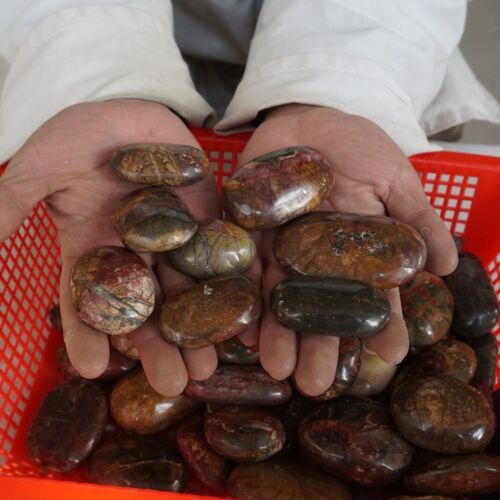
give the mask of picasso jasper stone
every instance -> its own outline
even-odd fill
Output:
[[[186,186],[197,182],[206,177],[209,171],[209,165],[208,158],[200,149],[185,145],[157,144],[139,144],[127,146],[114,153],[111,159],[111,166],[123,179],[136,183],[154,186]]]
[[[72,378],[54,387],[45,397],[31,425],[27,439],[27,449],[30,460],[42,469],[65,473],[69,472],[80,465],[97,445],[104,431],[108,418],[108,409],[105,394],[96,383],[82,379]]]
[[[491,391],[495,382],[497,368],[498,346],[495,336],[489,333],[479,337],[471,338],[464,337],[465,340],[474,351],[477,358],[477,367],[471,384],[478,388],[483,388],[485,392]]]
[[[73,303],[81,319],[94,329],[112,335],[128,333],[136,329],[144,323],[153,311],[154,305],[154,284],[152,275],[144,261],[135,253],[125,248],[113,246],[101,246],[89,251],[80,257],[73,267],[71,273],[70,286]]]
[[[259,345],[247,346],[240,341],[238,337],[234,337],[226,341],[220,343],[215,345],[219,361],[226,364],[247,365],[258,365],[260,362],[260,354]]]
[[[190,240],[196,232],[197,224],[186,206],[176,194],[169,189],[160,187],[147,187],[125,195],[115,207],[112,216],[112,221],[124,245],[139,253],[168,251],[182,246]]]
[[[116,335],[109,337],[111,346],[119,352],[128,357],[135,360],[139,360],[139,353],[137,349],[134,345],[132,340],[130,336],[126,335]]]
[[[345,278],[361,280],[374,286],[387,289],[399,286],[409,281],[424,267],[426,259],[426,246],[421,236],[409,226],[388,217],[360,215],[335,212],[315,212],[301,217],[291,222],[280,230],[275,240],[274,251],[276,258],[289,273],[328,278]]]
[[[264,460],[274,455],[283,448],[285,441],[285,432],[282,424],[277,417],[268,412],[261,409],[250,407],[226,406],[220,408],[206,417],[204,428],[205,436],[210,446],[221,456],[241,462],[255,462]]]
[[[56,304],[49,310],[49,314],[48,314],[50,322],[58,332],[62,333],[63,331],[62,324],[62,320],[60,310],[60,305]]]
[[[170,264],[183,273],[196,279],[205,280],[213,277],[244,272],[252,263],[256,254],[255,244],[250,234],[243,229],[227,221],[219,220],[211,220],[199,225],[196,234],[182,247],[168,253]]]
[[[453,296],[455,305],[452,326],[455,332],[468,337],[477,337],[487,333],[492,330],[498,320],[499,312],[498,301],[488,275],[480,260],[474,254],[466,252],[459,257],[459,262],[455,271],[444,279]]]
[[[274,287],[271,293],[270,306],[280,322],[291,329],[298,331],[337,336],[342,337],[361,337],[371,335],[381,330],[389,320],[390,308],[388,301],[382,291],[367,284],[354,280],[326,278],[296,277],[286,279]]]
[[[249,230],[274,228],[317,207],[328,195],[333,185],[333,168],[322,154],[310,148],[295,146],[264,155],[248,162],[223,183],[223,195],[225,207],[233,220],[239,225]]]
[[[255,282],[245,276],[230,276],[215,278],[194,286],[168,297],[162,308],[160,319],[160,330],[167,341],[184,348],[197,348],[218,343],[237,335],[259,318],[261,310],[261,291]]]

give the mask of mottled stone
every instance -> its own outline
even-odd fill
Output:
[[[96,383],[86,380],[73,378],[55,386],[45,397],[31,425],[27,438],[27,449],[30,460],[42,469],[66,473],[78,467],[87,457],[99,442],[104,431],[108,418],[108,411],[106,399],[103,391]]]
[[[154,284],[152,275],[144,261],[132,251],[121,247],[113,246],[102,246],[93,249],[81,256],[75,264],[71,272],[70,287],[73,302],[79,315],[82,320],[96,330],[112,335],[128,333],[136,329],[144,323],[153,311],[154,305]]]
[[[153,434],[179,422],[199,408],[200,403],[191,399],[183,394],[173,397],[167,397],[156,392],[150,385],[143,370],[137,369],[120,379],[111,393],[110,402],[111,414],[118,425],[125,430],[135,432],[139,434]]]
[[[399,479],[412,460],[414,451],[412,446],[401,437],[394,426],[386,406],[379,402],[365,398],[341,397],[324,403],[300,424],[298,431],[299,444],[303,452],[320,467],[333,475],[364,486],[375,486],[393,483]]]
[[[247,346],[240,341],[238,337],[234,337],[228,340],[215,345],[219,362],[228,364],[245,365],[256,365],[260,364],[260,354],[259,345]]]
[[[185,471],[184,466],[177,454],[160,442],[149,437],[128,435],[102,444],[92,455],[89,467],[89,477],[90,481],[103,484],[148,489],[179,492],[183,490],[185,482]]]
[[[316,212],[300,217],[281,229],[275,240],[274,251],[276,258],[289,273],[318,277],[358,279],[380,288],[390,288],[397,287],[409,281],[424,267],[426,258],[426,246],[421,236],[409,226],[388,217],[351,214],[335,212]]]
[[[223,406],[205,418],[204,430],[207,441],[217,454],[241,462],[255,462],[265,460],[276,454],[283,448],[286,438],[283,426],[277,417],[268,412],[261,409],[251,407]]]
[[[493,406],[497,425],[495,434],[490,444],[490,447],[492,451],[500,455],[500,389],[493,392],[492,397]]]
[[[271,293],[270,304],[271,308],[281,323],[294,330],[343,337],[362,337],[374,334],[379,331],[387,324],[390,314],[390,306],[382,291],[367,284],[355,280],[324,278],[299,277],[286,279],[274,287]]]
[[[464,339],[474,351],[477,359],[477,368],[472,379],[472,385],[478,388],[484,388],[485,391],[491,391],[495,382],[497,368],[498,346],[495,336],[489,333],[479,337],[471,338],[464,337]]]
[[[193,236],[197,229],[197,224],[187,207],[175,193],[169,189],[160,187],[148,187],[126,194],[115,206],[112,215],[112,221],[124,245],[139,253],[154,252],[161,252],[175,249],[187,243]]]
[[[182,247],[168,253],[170,264],[181,272],[194,278],[203,280],[218,276],[240,273],[248,269],[255,257],[256,253],[255,243],[249,233],[231,222],[220,220],[211,220],[199,225],[196,234]]]
[[[241,275],[215,278],[194,286],[168,297],[163,306],[160,319],[160,330],[167,341],[184,348],[197,348],[218,343],[237,335],[245,330],[248,326],[259,318],[261,310],[261,292],[256,283],[249,278]]]
[[[123,179],[136,183],[157,186],[186,186],[197,182],[206,177],[209,171],[209,162],[204,152],[197,148],[186,145],[158,144],[138,144],[126,146],[115,152],[111,159],[111,166]]]
[[[60,305],[56,304],[50,309],[48,314],[49,320],[50,322],[59,333],[63,333],[62,321],[60,309]]]
[[[223,183],[223,195],[225,208],[236,223],[247,229],[267,229],[276,227],[317,207],[329,194],[334,182],[333,169],[326,158],[320,152],[305,147],[295,146],[266,154],[249,161]]]
[[[126,335],[115,335],[110,337],[110,342],[111,346],[119,352],[132,359],[137,360],[139,359],[139,353],[132,340],[130,336]]]
[[[495,419],[491,408],[484,396],[476,389],[448,376],[435,377],[431,376],[410,381],[401,385],[392,393],[391,404],[391,411],[395,422],[402,435],[411,442],[423,448],[440,453],[454,454],[480,451],[492,438],[495,425]]]
[[[495,326],[499,316],[498,301],[486,270],[477,256],[467,252],[460,256],[457,268],[453,273],[445,277],[445,282],[453,295],[455,305],[452,326],[454,331],[464,336],[477,337],[487,333]]]

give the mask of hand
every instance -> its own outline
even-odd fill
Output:
[[[110,168],[109,159],[113,150],[130,143],[158,142],[199,146],[196,140],[177,116],[160,104],[136,100],[115,100],[107,102],[79,104],[63,110],[38,129],[12,159],[0,181],[0,241],[10,236],[30,213],[35,203],[44,200],[58,228],[61,246],[62,268],[60,291],[61,312],[66,346],[72,364],[83,377],[94,378],[101,374],[108,364],[109,346],[107,335],[93,330],[79,319],[70,297],[69,278],[72,265],[84,252],[97,245],[122,245],[110,221],[110,214],[114,203],[126,193],[140,187],[121,180]],[[214,347],[182,351],[162,339],[156,322],[153,318],[131,334],[149,381],[158,392],[171,396],[182,393],[188,377],[195,379],[205,379],[213,373],[218,362]],[[198,220],[219,216],[214,177],[210,175],[201,182],[176,190]],[[158,265],[159,282],[157,302],[161,307],[161,295],[189,284],[190,280],[179,275],[160,261]],[[142,255],[148,264],[154,264],[155,255]]]
[[[378,126],[368,120],[332,109],[301,105],[287,105],[270,112],[265,121],[258,127],[241,155],[240,162],[244,163],[260,155],[289,146],[302,145],[315,148],[326,156],[334,167],[336,180],[331,194],[319,209],[375,215],[388,215],[410,225],[422,235],[428,248],[427,269],[435,274],[444,275],[451,273],[457,265],[457,252],[451,236],[446,227],[427,201],[418,175],[400,149]],[[295,372],[296,382],[305,394],[319,395],[333,383],[337,363],[339,338],[301,333],[298,350],[296,334],[279,323],[267,305],[260,322],[260,331],[244,335],[242,339],[248,346],[257,341],[260,335],[261,364],[274,378],[283,379]],[[382,331],[366,339],[366,346],[391,364],[400,363],[407,353],[409,346],[408,334],[402,315],[399,289],[392,289],[386,293],[391,306],[391,319]],[[262,262],[253,266],[254,275],[262,274],[264,296],[268,305],[270,290],[286,276],[273,256],[272,247],[275,231],[259,232],[255,236]]]

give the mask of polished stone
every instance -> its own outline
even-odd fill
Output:
[[[247,365],[260,365],[260,354],[259,345],[247,346],[240,341],[238,337],[233,337],[228,340],[215,345],[219,361],[226,364]]]

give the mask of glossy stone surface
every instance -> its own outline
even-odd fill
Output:
[[[130,336],[126,335],[115,335],[110,337],[110,342],[111,346],[119,352],[132,359],[137,360],[139,359],[139,353],[137,349],[134,345],[132,340]]]
[[[111,159],[111,166],[122,178],[135,183],[157,186],[186,186],[202,180],[209,173],[209,162],[204,152],[197,148],[185,145],[159,144],[137,144],[127,146],[114,153]]]
[[[411,471],[405,478],[405,486],[418,493],[428,493],[446,495],[473,495],[500,492],[500,456],[478,454],[461,455],[445,457],[434,460],[423,466],[418,467]]]
[[[78,467],[87,457],[99,442],[104,431],[108,418],[108,408],[104,393],[100,387],[93,382],[75,378],[66,381],[54,387],[45,397],[31,425],[27,438],[27,447],[29,459],[44,471],[48,470],[66,473]]]
[[[353,498],[349,488],[337,479],[306,466],[287,462],[273,460],[268,462],[253,464],[238,464],[229,477],[228,486],[230,494],[236,498],[244,500],[349,500]]]
[[[285,279],[271,290],[270,306],[280,322],[292,330],[344,337],[361,337],[371,335],[381,330],[389,320],[390,308],[388,301],[382,291],[367,284],[355,280],[302,277]]]
[[[169,342],[185,348],[197,348],[218,343],[237,335],[259,318],[261,310],[261,291],[257,284],[246,276],[229,276],[215,278],[194,286],[168,297],[162,308],[160,320],[160,328],[165,339]]]
[[[452,326],[454,331],[464,336],[477,337],[487,333],[492,330],[498,320],[499,312],[498,302],[493,288],[487,273],[478,257],[471,253],[465,252],[459,259],[458,266],[453,273],[445,277],[445,282],[453,295],[455,304]]]
[[[465,340],[474,351],[477,359],[477,367],[471,384],[478,388],[484,388],[485,391],[491,391],[495,382],[498,353],[498,345],[495,337],[490,333],[474,338],[465,338]]]
[[[493,406],[495,414],[497,425],[496,431],[493,439],[490,444],[491,450],[500,455],[500,389],[495,390],[492,395]]]
[[[409,281],[424,267],[426,258],[426,246],[421,236],[409,226],[390,218],[381,216],[371,216],[333,212],[315,212],[298,218],[280,230],[274,244],[274,252],[277,259],[289,273],[320,277],[357,279],[381,288],[394,288]]]
[[[204,420],[202,415],[198,415],[180,424],[177,431],[177,446],[187,465],[198,479],[204,484],[217,493],[225,491],[227,478],[230,470],[230,462],[226,459],[216,454],[207,443],[204,434]]]
[[[398,386],[392,394],[391,403],[391,411],[395,422],[402,435],[411,442],[422,448],[440,453],[452,454],[465,453],[479,451],[490,441],[494,433],[495,421],[491,408],[484,396],[477,390],[451,377],[444,376],[436,377],[431,376],[413,380]]]
[[[365,398],[342,397],[324,403],[300,424],[298,431],[299,444],[303,452],[320,467],[337,477],[365,486],[377,486],[395,482],[410,464],[414,453],[413,447],[400,436],[393,424],[386,406],[379,402]]]
[[[102,246],[93,249],[81,256],[75,264],[71,272],[70,286],[73,303],[81,319],[96,330],[112,335],[128,333],[136,329],[144,323],[153,311],[154,305],[154,284],[152,275],[144,261],[132,251],[121,247],[111,246]]]
[[[241,462],[255,462],[265,460],[276,454],[283,448],[286,438],[283,426],[279,419],[270,413],[261,409],[251,407],[223,406],[205,418],[204,430],[207,441],[218,455]]]
[[[124,245],[139,253],[168,251],[180,247],[188,242],[193,236],[197,229],[197,224],[186,205],[181,200],[172,190],[160,187],[148,187],[130,193],[124,196],[115,206],[112,215],[112,221]]]
[[[183,490],[185,482],[185,471],[184,466],[177,454],[158,441],[147,437],[127,435],[102,444],[92,455],[89,467],[89,479],[99,484],[104,484],[129,487],[179,492]]]
[[[255,257],[256,253],[255,243],[249,233],[231,222],[220,220],[211,220],[199,225],[196,234],[182,247],[172,251],[168,254],[171,265],[181,272],[194,278],[203,280],[218,276],[240,273],[248,269]]]
[[[50,322],[58,332],[62,333],[63,331],[62,324],[62,320],[60,310],[60,305],[56,304],[49,310],[49,314],[48,314]]]
[[[260,364],[260,354],[259,345],[257,344],[253,346],[246,346],[240,341],[238,337],[234,337],[226,341],[216,344],[215,348],[216,348],[218,358],[220,362],[228,364],[245,365],[256,365]]]
[[[233,220],[239,225],[249,230],[274,228],[317,207],[328,195],[333,185],[333,168],[322,154],[310,148],[296,146],[278,150],[254,159],[244,165],[223,183],[223,195],[225,207]]]
[[[201,405],[183,394],[170,398],[157,393],[150,385],[142,369],[137,369],[120,379],[111,393],[110,402],[111,414],[118,425],[125,430],[135,432],[139,434],[150,434],[158,432],[177,423],[195,411]]]

